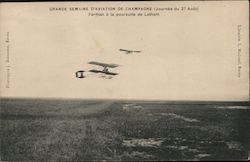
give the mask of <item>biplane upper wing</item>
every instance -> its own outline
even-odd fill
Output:
[[[87,63],[89,63],[89,64],[102,66],[105,67],[114,68],[120,66],[116,64],[110,64],[102,63],[94,61],[91,61]]]

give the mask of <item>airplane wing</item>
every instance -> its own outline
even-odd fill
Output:
[[[127,54],[131,53],[131,51],[122,49],[119,50],[122,51],[126,53]]]
[[[89,72],[97,73],[101,73],[109,75],[118,75],[118,73],[108,72],[98,70],[92,69],[93,70],[89,70]]]
[[[101,66],[105,67],[114,68],[120,66],[116,64],[110,64],[102,63],[94,61],[91,61],[87,63],[89,63],[89,64]]]
[[[119,50],[122,51],[129,52],[129,50],[121,49]]]

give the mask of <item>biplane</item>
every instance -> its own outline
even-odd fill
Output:
[[[119,66],[120,65],[114,64],[110,64],[102,63],[94,61],[89,62],[88,63],[93,65],[102,66],[103,68],[103,70],[99,70],[93,69],[89,70],[89,72],[98,73],[102,73],[108,75],[116,75],[119,73],[110,72],[108,68],[115,68]]]
[[[120,49],[120,51],[127,53],[125,54],[136,53],[134,52],[140,53],[141,51],[132,50]]]
[[[104,75],[99,76],[102,78],[111,79],[113,78],[111,77],[119,74],[117,73],[111,72],[110,73],[109,68],[115,68],[119,66],[120,65],[114,64],[108,64],[94,61],[90,61],[89,63],[88,61],[88,64],[95,65],[103,67],[103,69],[102,70],[92,69],[84,71],[85,70],[80,70],[76,72],[76,77],[79,78],[84,78],[89,77],[89,75],[85,75],[83,74],[87,72],[104,74]]]

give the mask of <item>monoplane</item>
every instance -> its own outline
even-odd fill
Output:
[[[139,53],[143,51],[133,50],[121,49],[119,50],[126,53],[124,54],[127,54],[136,53],[134,52]]]

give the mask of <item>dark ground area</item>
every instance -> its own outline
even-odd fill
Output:
[[[1,131],[0,129],[1,145],[0,157],[2,161],[53,160],[59,161],[64,160],[76,161],[91,160],[247,160],[250,149],[250,111],[248,103],[214,103],[168,102],[114,101],[91,101],[69,100],[2,99],[0,105]]]

